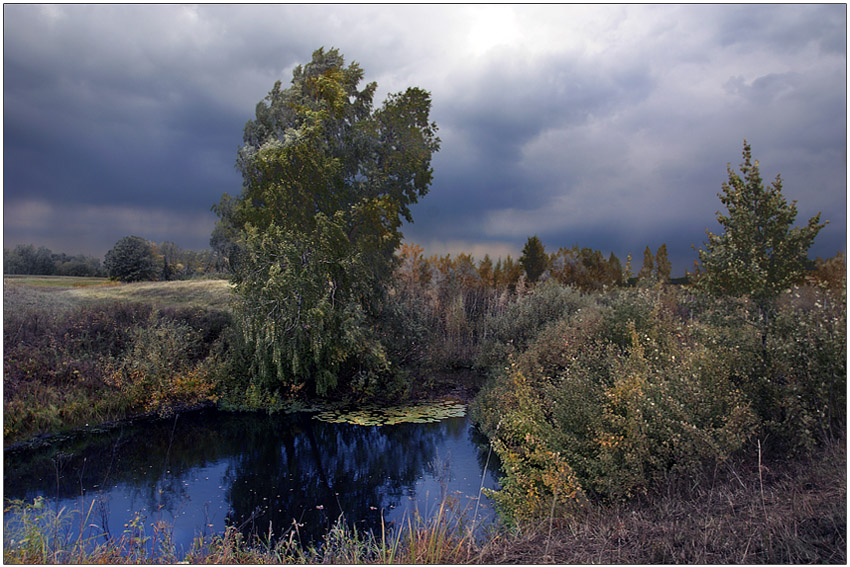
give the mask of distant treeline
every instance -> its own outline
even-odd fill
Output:
[[[70,255],[63,253],[56,253],[45,247],[36,248],[33,244],[17,245],[13,250],[3,249],[3,273],[9,275],[48,275],[90,277],[110,277],[121,278],[110,272],[110,264],[96,257],[82,254]],[[226,276],[226,265],[219,254],[212,250],[195,251],[180,248],[177,244],[167,241],[160,243],[145,240],[138,237],[124,237],[116,246],[130,238],[137,239],[143,242],[147,267],[144,279],[153,281],[160,280],[182,280],[197,277]]]
[[[642,266],[635,276],[632,272],[632,258],[629,254],[625,267],[613,252],[606,258],[601,251],[576,245],[571,248],[562,247],[553,253],[547,253],[541,241],[534,236],[529,238],[519,259],[515,260],[509,255],[504,259],[499,258],[495,262],[487,255],[478,262],[469,254],[461,253],[454,257],[450,255],[425,257],[423,248],[414,244],[403,244],[397,252],[400,263],[399,274],[403,282],[427,284],[432,281],[452,280],[465,289],[481,288],[506,289],[512,292],[520,287],[552,279],[564,285],[570,285],[584,291],[600,290],[616,286],[626,286],[640,283],[651,285],[658,283],[685,283],[685,277],[673,281],[670,276],[671,266],[668,259],[666,245],[662,244],[654,255],[648,245],[644,252]]]
[[[105,277],[106,273],[100,259],[82,254],[71,256],[64,253],[55,253],[45,247],[36,247],[31,244],[26,245],[18,245],[12,250],[4,248],[3,255],[3,268],[4,274],[51,275],[90,277]]]

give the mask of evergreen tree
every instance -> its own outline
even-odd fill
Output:
[[[527,279],[530,283],[535,283],[545,271],[548,265],[548,258],[543,245],[537,236],[529,237],[523,249],[519,262],[526,273]]]
[[[657,281],[665,283],[669,282],[671,278],[672,263],[669,262],[666,244],[662,244],[658,249],[655,256],[655,273]]]
[[[479,264],[478,269],[481,285],[485,287],[492,287],[494,284],[494,270],[492,261],[488,254],[485,254],[484,259]]]
[[[612,252],[611,252],[608,259],[608,270],[611,283],[615,285],[623,285],[625,278],[625,274],[624,269],[618,257]]]
[[[653,279],[654,269],[654,256],[649,246],[647,246],[644,251],[643,262],[642,266],[637,276],[639,281],[649,282]]]
[[[707,230],[708,241],[705,250],[699,250],[700,267],[698,281],[700,287],[712,293],[736,296],[750,296],[760,308],[767,311],[779,293],[800,280],[809,263],[807,252],[818,233],[827,223],[820,223],[820,213],[811,218],[805,226],[793,228],[797,212],[795,200],[789,205],[782,194],[782,181],[779,174],[769,187],[765,187],[760,174],[758,160],[752,161],[751,147],[745,139],[740,177],[727,163],[729,181],[722,184],[722,192],[717,195],[728,211],[728,216],[717,212],[717,220],[723,229],[722,234],[713,234]]]

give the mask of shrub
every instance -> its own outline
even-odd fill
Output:
[[[111,367],[106,380],[108,384],[124,392],[127,398],[133,400],[146,411],[155,411],[167,414],[174,406],[215,400],[213,383],[205,378],[205,366],[207,362],[203,355],[205,349],[202,330],[193,328],[185,323],[165,319],[153,314],[146,323],[132,330],[131,344],[124,353]]]
[[[119,240],[105,255],[104,266],[110,278],[125,282],[131,282],[156,279],[157,272],[153,256],[151,244],[143,238],[136,236],[126,236]]]
[[[542,327],[524,351],[481,392],[474,406],[474,415],[491,439],[505,466],[506,479],[496,501],[513,517],[534,517],[550,511],[555,501],[564,505],[579,493],[617,500],[646,492],[653,482],[671,474],[691,474],[707,463],[722,460],[737,450],[754,431],[755,419],[745,395],[734,383],[737,358],[734,351],[718,350],[699,339],[707,334],[700,324],[682,319],[679,308],[663,289],[640,289],[621,292],[595,304],[562,315],[560,319]]]
[[[771,402],[761,404],[769,410],[763,415],[766,431],[778,437],[791,452],[812,450],[820,440],[836,436],[845,430],[846,422],[846,305],[844,301],[835,301],[832,295],[822,290],[809,290],[814,301],[809,307],[790,302],[780,308],[766,338],[765,348],[769,371],[769,378],[763,389]],[[803,290],[797,289],[790,294],[799,298]]]
[[[535,287],[532,292],[519,298],[505,308],[502,312],[488,318],[484,321],[483,337],[477,362],[478,366],[489,369],[503,367],[508,356],[525,348],[530,341],[534,339],[543,327],[577,311],[594,305],[593,300],[571,287],[550,280]]]

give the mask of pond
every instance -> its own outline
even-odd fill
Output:
[[[245,534],[283,534],[297,522],[301,543],[317,543],[341,515],[360,531],[380,533],[382,517],[387,526],[405,524],[418,513],[425,518],[437,510],[441,498],[449,495],[470,522],[477,511],[476,525],[485,525],[495,517],[491,501],[484,495],[478,503],[480,487],[498,489],[498,462],[467,417],[452,417],[431,423],[402,423],[381,426],[323,422],[314,414],[229,413],[210,409],[122,426],[106,432],[83,435],[39,449],[4,452],[4,498],[30,501],[39,496],[47,498],[50,507],[91,511],[87,536],[95,529],[119,538],[136,517],[150,534],[152,523],[165,521],[178,552],[189,550],[195,537],[224,532],[225,526],[236,526]]]

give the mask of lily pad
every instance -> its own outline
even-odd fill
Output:
[[[431,423],[454,417],[462,417],[466,415],[466,405],[460,402],[449,400],[430,402],[411,405],[381,407],[377,406],[366,406],[353,410],[342,410],[338,409],[322,411],[314,416],[315,419],[331,423],[347,423],[370,426],[393,425],[401,423]]]

